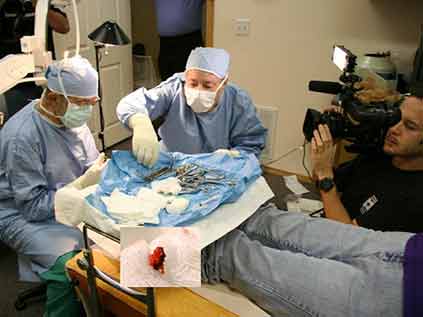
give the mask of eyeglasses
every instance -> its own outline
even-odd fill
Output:
[[[100,101],[100,98],[98,97],[93,98],[89,99],[83,99],[77,98],[79,99],[74,99],[71,97],[70,96],[69,101],[80,106],[90,105],[94,105]]]

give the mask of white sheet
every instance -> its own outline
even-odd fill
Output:
[[[201,235],[200,240],[200,247],[202,248],[215,241],[227,233],[235,228],[252,215],[261,205],[274,196],[274,195],[264,178],[260,176],[235,203],[222,205],[211,214],[194,225],[199,231]],[[72,190],[62,189],[60,195],[56,195],[56,209],[65,208],[68,212],[60,212],[62,219],[65,223],[69,222],[66,215],[71,215],[75,208],[83,208],[83,218],[79,221],[84,221],[96,227],[101,230],[119,237],[120,227],[115,224],[108,218],[92,207],[85,202],[84,197],[90,193],[95,192],[95,187],[91,187],[78,194]],[[205,284],[200,288],[190,288],[195,292],[207,299],[218,304],[231,311],[243,317],[265,317],[270,316],[247,298],[241,294],[230,290],[226,285],[222,284],[213,285]],[[109,256],[115,258],[120,258],[120,245],[107,238],[89,230],[89,237],[97,244],[96,248],[99,248]]]
[[[274,195],[264,178],[260,176],[235,203],[222,205],[209,215],[191,226],[197,228],[200,235],[200,248],[202,249],[235,228],[248,218],[265,202],[274,196]],[[78,192],[73,188],[68,188],[64,187],[57,192],[55,200],[56,219],[64,224],[76,225],[81,222],[85,222],[103,231],[113,235],[119,237],[120,226],[116,224],[108,217],[87,203],[84,198],[88,194],[95,191],[95,185],[82,191]],[[106,245],[100,245],[103,249],[103,246],[107,252],[107,242]],[[102,244],[106,241],[108,240],[103,240]]]
[[[238,226],[247,219],[264,203],[275,196],[264,178],[260,176],[235,203],[225,204],[216,209],[213,213],[192,225],[193,227],[197,228],[201,235],[200,245],[201,249],[215,241]]]
[[[241,294],[234,291],[224,284],[216,284],[212,285],[208,284],[203,284],[201,288],[189,288],[194,292],[207,299],[223,307],[227,310],[236,314],[242,317],[270,317],[270,315],[264,311],[259,307],[252,302],[247,298]],[[283,315],[287,317],[289,315]]]
[[[120,278],[120,282],[123,286],[130,287],[201,287],[201,252],[199,248],[199,234],[195,229],[191,229],[179,227],[171,227],[167,228],[163,227],[150,228],[142,227],[121,228]],[[164,270],[160,272],[149,265],[149,255],[154,251],[156,247],[162,247],[166,255],[164,263]]]

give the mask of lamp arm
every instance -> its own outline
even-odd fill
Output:
[[[98,83],[100,100],[99,101],[100,130],[98,136],[100,140],[102,147],[103,152],[106,149],[104,137],[105,124],[103,108],[102,101],[103,96],[102,95],[101,78],[100,59],[100,53],[101,55],[100,49],[104,47],[104,45],[97,43],[95,45],[96,66],[98,74]]]

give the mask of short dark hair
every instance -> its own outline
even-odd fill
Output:
[[[423,101],[423,81],[419,81],[412,83],[410,86],[410,95],[419,99],[422,99]]]

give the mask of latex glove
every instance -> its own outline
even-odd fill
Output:
[[[81,190],[89,186],[94,185],[98,183],[100,179],[102,171],[103,171],[107,164],[108,160],[105,159],[105,154],[101,153],[97,159],[91,167],[87,169],[87,171],[81,176],[69,184],[69,186],[74,187],[77,189]]]
[[[76,226],[84,220],[85,210],[85,195],[81,191],[74,187],[70,186],[65,186],[58,190],[55,195],[55,200],[54,204],[55,216],[56,221],[70,226]]]
[[[214,153],[224,155],[230,155],[228,156],[235,158],[233,157],[238,157],[240,154],[241,153],[237,150],[221,149],[219,149],[214,152]]]
[[[134,155],[140,163],[149,166],[153,166],[156,162],[159,156],[159,149],[160,147],[158,139],[151,121],[147,115],[140,114],[136,114],[131,116],[129,120],[129,125],[133,130],[132,146],[132,150]]]

